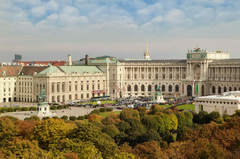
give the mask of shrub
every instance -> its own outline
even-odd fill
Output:
[[[58,108],[55,106],[50,106],[50,110],[56,110]]]
[[[63,107],[66,109],[67,108],[69,108],[69,105],[64,105]]]
[[[56,116],[51,117],[54,119],[60,119],[58,118],[60,117]]]
[[[29,110],[34,111],[36,111],[37,108],[35,107],[30,107]]]
[[[64,107],[62,105],[58,105],[57,108],[58,109],[63,109]]]
[[[6,112],[7,110],[7,108],[1,108],[0,111],[2,113]]]
[[[109,112],[113,110],[112,108],[107,108],[105,109]]]
[[[46,120],[51,118],[50,117],[43,117],[42,120]]]
[[[106,112],[107,111],[106,108],[100,108],[100,110],[99,108],[100,112]]]
[[[14,107],[14,111],[20,110],[19,111],[22,109],[19,107]]]
[[[84,115],[84,118],[87,119],[88,119],[88,116],[90,115]]]
[[[10,107],[8,109],[7,107],[7,112],[13,112],[14,110],[14,108]]]
[[[94,109],[96,110],[94,110],[89,114],[98,114],[99,115],[100,114],[100,110]]]
[[[83,116],[78,116],[77,120],[82,120],[86,118]]]
[[[68,116],[65,115],[61,117],[61,119],[66,120],[68,120]]]
[[[21,107],[21,111],[28,111],[29,108],[27,107]]]
[[[75,116],[71,116],[70,115],[69,120],[74,121],[78,118]]]

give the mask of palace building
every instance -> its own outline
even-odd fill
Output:
[[[71,61],[71,55],[68,55],[68,60],[64,66],[53,66],[49,64],[48,66],[2,66],[0,70],[0,103],[5,102],[17,101],[36,102],[41,90],[45,89],[48,103],[56,102],[86,100],[96,96],[109,95],[114,98],[134,96],[153,96],[158,85],[160,85],[164,97],[175,97],[179,98],[184,97],[215,95],[221,94],[224,92],[240,90],[240,59],[230,59],[230,53],[219,50],[212,52],[197,47],[186,52],[186,59],[171,60],[151,59],[148,49],[148,44],[146,44],[146,49],[143,55],[143,59],[119,59],[109,56],[103,56],[91,58],[87,55],[79,61]]]

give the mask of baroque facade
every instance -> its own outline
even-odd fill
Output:
[[[21,101],[32,102],[36,102],[41,90],[46,89],[47,101],[51,103],[56,102],[84,100],[89,99],[96,96],[109,95],[114,98],[134,96],[154,96],[157,86],[160,85],[164,97],[178,97],[176,98],[186,97],[212,95],[222,94],[223,92],[240,90],[240,59],[230,59],[229,53],[219,50],[212,52],[197,47],[187,52],[186,59],[172,60],[151,60],[148,45],[146,45],[146,50],[143,55],[144,59],[119,59],[109,56],[103,56],[91,58],[87,55],[82,59],[78,61],[71,61],[71,55],[68,55],[68,60],[65,66],[2,66],[0,74],[0,102]],[[13,73],[11,73],[11,67],[19,68]],[[9,90],[9,83],[9,79],[11,86]]]

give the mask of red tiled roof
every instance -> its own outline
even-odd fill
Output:
[[[30,64],[36,64],[49,66],[47,65],[49,64],[53,66],[64,66],[66,62],[64,61],[20,61],[16,63],[19,65],[24,64],[24,66],[26,66]]]
[[[17,76],[18,75],[20,70],[21,70],[22,66],[2,66],[4,67],[0,67],[0,77],[7,76]],[[5,76],[4,74],[5,71]]]
[[[19,75],[33,75],[35,71],[37,73],[38,73],[46,69],[47,68],[49,67],[47,66],[23,66],[23,67]]]

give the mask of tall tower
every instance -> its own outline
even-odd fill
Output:
[[[68,65],[67,63],[68,66],[72,66],[72,61],[70,53],[68,56],[68,63],[67,61]]]
[[[148,50],[148,42],[146,40],[146,51],[144,53],[144,59],[149,60],[150,60],[150,52]]]

